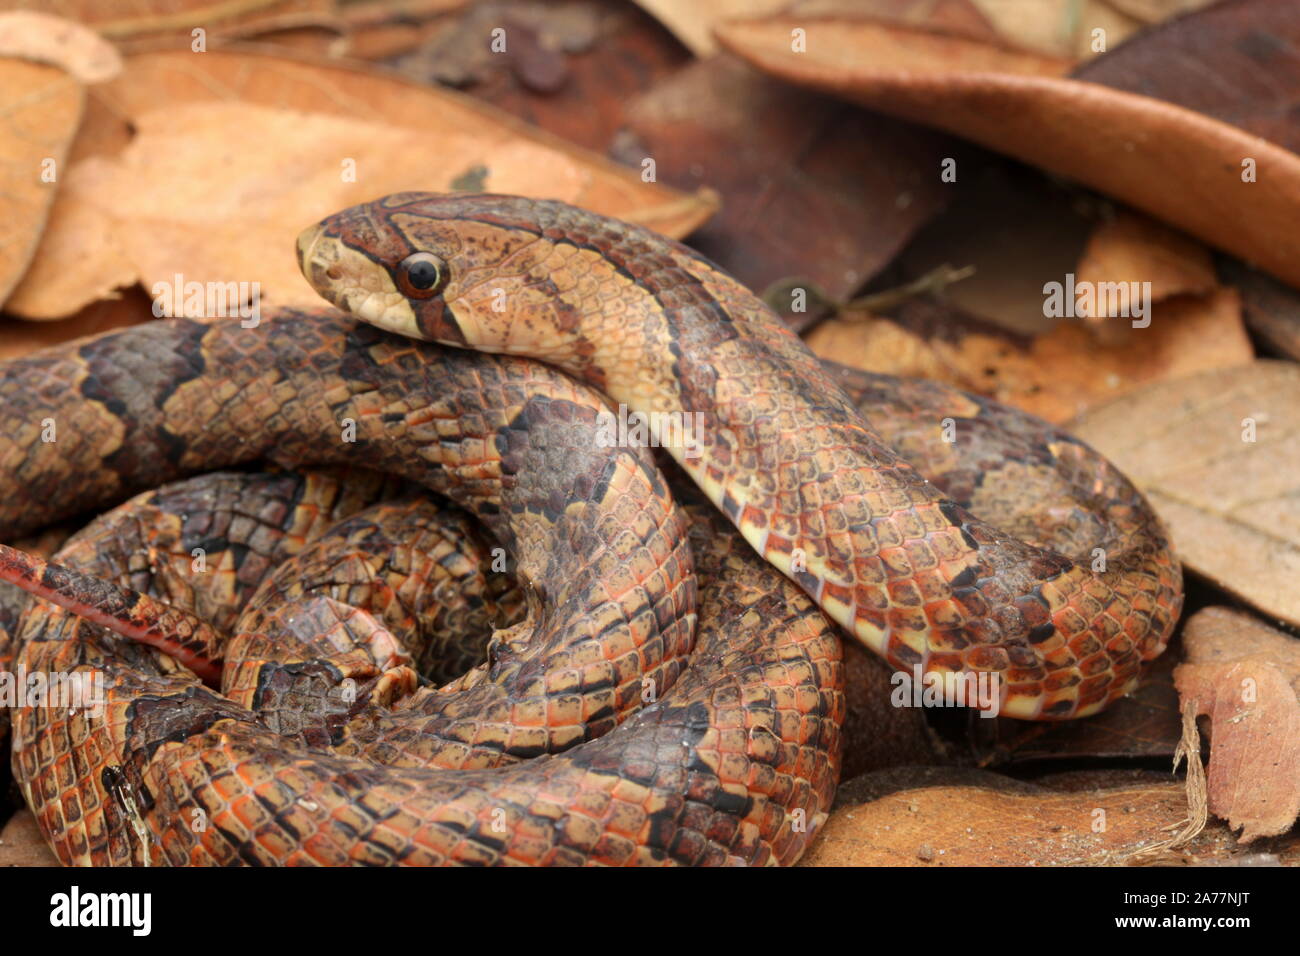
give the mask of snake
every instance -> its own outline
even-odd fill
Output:
[[[12,709],[13,776],[60,861],[86,865],[781,864],[795,863],[825,823],[838,780],[845,701],[841,637],[861,643],[902,673],[991,679],[999,714],[1053,721],[1094,714],[1136,687],[1143,664],[1163,651],[1182,606],[1181,572],[1160,522],[1138,490],[1102,456],[1058,428],[949,386],[854,372],[818,360],[758,297],[685,244],[557,201],[484,194],[402,193],[342,211],[303,231],[296,244],[302,275],[333,308],[276,308],[261,321],[165,319],[0,362],[6,444],[0,452],[0,538],[7,540],[111,506],[46,560],[0,546],[0,577],[32,594],[0,648],[0,668],[102,677],[103,698],[90,707],[19,706]],[[610,440],[609,422],[626,413],[647,427],[641,440]]]

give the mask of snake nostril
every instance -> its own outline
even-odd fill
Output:
[[[325,270],[325,275],[332,280],[338,280],[342,278],[342,271],[337,263],[335,263]]]

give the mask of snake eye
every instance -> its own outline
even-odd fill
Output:
[[[446,273],[445,264],[435,255],[425,252],[419,252],[406,257],[397,267],[398,284],[403,294],[415,298],[428,298],[440,292],[446,281]]]

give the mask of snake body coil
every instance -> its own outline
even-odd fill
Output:
[[[1128,510],[1119,539],[1108,543],[1101,572],[1004,534],[952,500],[883,442],[803,343],[749,291],[688,248],[641,229],[557,203],[504,196],[400,194],[336,214],[299,236],[302,272],[327,300],[369,322],[412,337],[491,352],[527,355],[556,365],[643,415],[692,414],[704,419],[702,450],[668,439],[663,444],[714,504],[726,514],[760,555],[800,584],[834,620],[900,670],[939,673],[984,672],[998,675],[1001,713],[1022,718],[1067,718],[1092,714],[1133,687],[1142,661],[1162,651],[1181,606],[1181,578],[1160,526],[1128,483],[1102,475],[1095,492]]]
[[[947,388],[827,371],[744,289],[679,244],[560,204],[496,197],[400,196],[344,212],[299,239],[304,272],[330,300],[372,323],[458,347],[417,344],[332,312],[280,311],[256,328],[172,319],[0,363],[6,444],[0,451],[0,538],[13,536],[192,474],[254,463],[360,467],[406,479],[408,486],[355,471],[208,476],[171,485],[109,513],[72,540],[48,567],[7,551],[3,575],[72,609],[32,602],[12,640],[0,643],[0,665],[37,673],[102,673],[107,699],[97,712],[32,706],[13,713],[14,772],[52,847],[66,863],[792,863],[823,821],[836,783],[844,702],[838,640],[823,610],[899,668],[998,674],[1003,713],[1050,718],[1090,714],[1134,686],[1141,661],[1162,649],[1181,605],[1179,570],[1146,503],[1112,467],[1065,434]],[[648,449],[610,447],[598,437],[605,406],[591,390],[532,360],[462,350],[524,353],[561,367],[638,411],[703,415],[702,448],[665,445],[753,546],[751,551],[708,507],[680,507]],[[414,489],[434,491],[469,511],[512,556],[509,577],[484,570],[496,552],[463,520]],[[183,636],[146,634],[162,607],[191,623]],[[957,442],[939,440],[943,419],[957,424]],[[40,440],[47,419],[59,424],[56,443]],[[1079,562],[1100,548],[1106,571]],[[891,444],[943,487],[921,478]],[[480,652],[487,661],[455,677]]]

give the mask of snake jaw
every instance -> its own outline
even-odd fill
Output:
[[[372,260],[327,233],[320,223],[301,231],[296,242],[300,270],[311,286],[331,304],[376,327],[415,339],[426,339],[412,305],[396,286],[387,270],[376,267]]]

